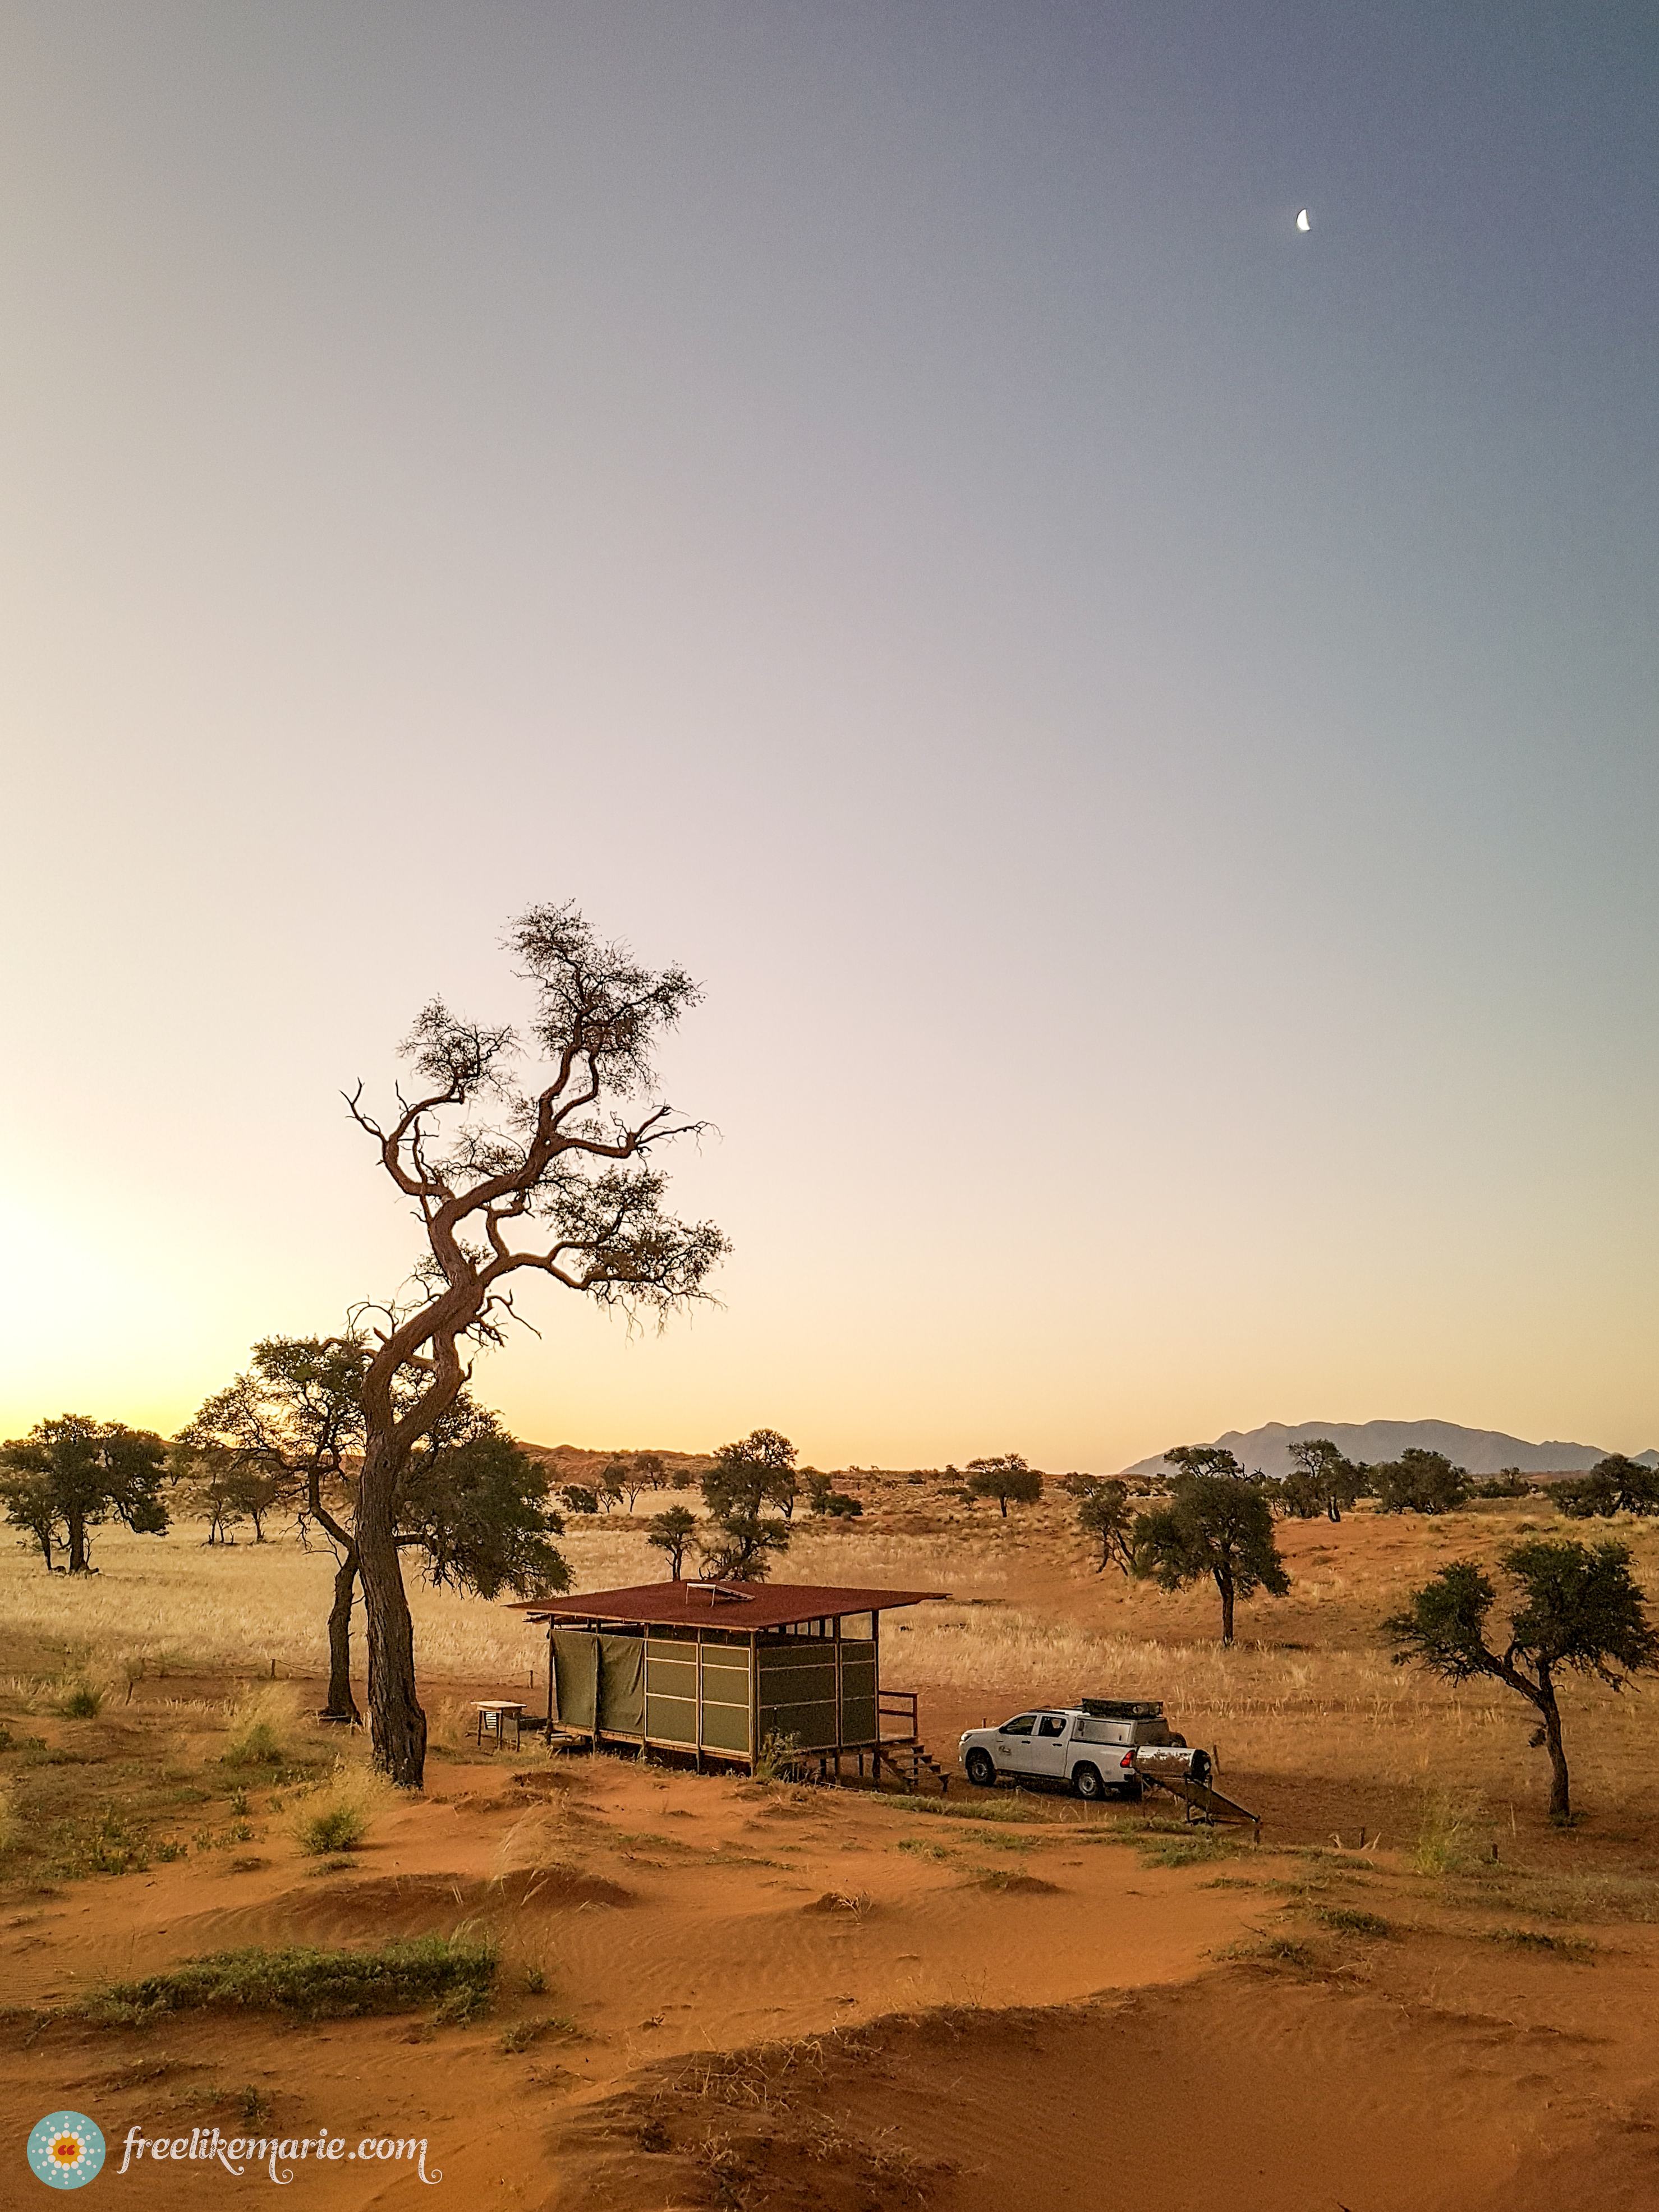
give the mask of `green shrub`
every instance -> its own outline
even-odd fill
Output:
[[[210,2008],[282,2012],[312,2020],[408,2010],[434,2001],[452,2017],[468,2016],[487,2001],[499,1963],[495,1947],[482,1940],[427,1936],[387,1942],[370,1949],[325,1951],[307,1947],[269,1949],[259,1947],[210,1954],[141,1980],[108,1984],[87,2001],[87,2015],[106,2025],[143,2024],[165,2014]]]
[[[300,1822],[299,1838],[302,1850],[311,1856],[326,1856],[356,1848],[364,1838],[369,1822],[362,1807],[346,1802],[335,1802]]]
[[[89,1719],[98,1717],[103,1700],[103,1691],[82,1679],[73,1686],[60,1707],[63,1716],[70,1718]]]

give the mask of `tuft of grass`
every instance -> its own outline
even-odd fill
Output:
[[[946,1861],[952,1856],[950,1848],[929,1838],[903,1838],[897,1842],[896,1848],[900,1851],[919,1857],[937,1861]]]
[[[103,1690],[83,1678],[72,1685],[58,1708],[64,1717],[76,1719],[94,1719],[100,1711],[104,1696]]]
[[[1359,1908],[1339,1906],[1314,1907],[1314,1917],[1326,1927],[1334,1932],[1381,1939],[1392,1937],[1395,1932],[1393,1924],[1383,1917]]]
[[[291,1816],[291,1828],[302,1852],[311,1856],[331,1856],[359,1848],[369,1832],[374,1817],[390,1795],[390,1786],[377,1774],[341,1765],[329,1784],[300,1800]]]
[[[1525,1952],[1547,1954],[1582,1964],[1594,1963],[1597,1946],[1590,1941],[1526,1929],[1505,1927],[1486,1931],[1486,1940],[1513,1947]]]
[[[1434,1875],[1454,1871],[1462,1863],[1467,1853],[1468,1816],[1462,1805],[1449,1793],[1437,1790],[1425,1796],[1412,1852],[1412,1864],[1418,1874]]]
[[[227,1745],[222,1757],[225,1765],[239,1768],[259,1766],[280,1767],[285,1760],[287,1740],[292,1734],[297,1720],[297,1702],[292,1689],[267,1683],[231,1707]]]
[[[1287,1936],[1273,1936],[1231,1945],[1217,1955],[1224,1959],[1289,1965],[1304,1972],[1317,1972],[1320,1962],[1310,1946]]]
[[[19,1825],[15,1810],[12,1793],[7,1785],[0,1783],[0,1856],[7,1852],[17,1843]]]
[[[974,1869],[968,1877],[972,1886],[991,1892],[1028,1895],[1060,1893],[1059,1886],[1041,1877],[1005,1867]]]
[[[769,1732],[763,1739],[752,1768],[752,1780],[761,1784],[796,1779],[803,1765],[799,1737],[792,1733]]]
[[[392,1941],[369,1949],[328,1951],[308,1947],[253,1948],[206,1955],[145,1979],[107,1984],[86,2002],[86,2016],[105,2025],[144,2025],[167,2014],[203,2009],[271,2011],[312,2020],[404,2011],[435,2002],[445,2018],[470,2018],[488,2001],[498,1966],[497,1948],[482,1939],[429,1936]]]

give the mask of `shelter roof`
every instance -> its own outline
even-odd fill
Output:
[[[605,1590],[565,1595],[519,1602],[514,1606],[530,1620],[561,1621],[594,1620],[678,1627],[716,1626],[741,1632],[765,1631],[817,1618],[884,1610],[949,1595],[945,1592],[850,1586],[770,1583],[736,1581],[713,1583],[671,1580]]]

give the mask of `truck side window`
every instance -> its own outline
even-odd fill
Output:
[[[1063,1715],[1044,1714],[1041,1718],[1037,1731],[1038,1735],[1043,1737],[1057,1737],[1064,1734],[1066,1723]]]
[[[1036,1717],[1035,1714],[1027,1714],[1012,1719],[1000,1727],[999,1734],[1010,1735],[1028,1736],[1031,1735]]]

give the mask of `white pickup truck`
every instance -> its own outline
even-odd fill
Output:
[[[959,1741],[959,1759],[970,1784],[990,1788],[1005,1777],[1021,1782],[1066,1784],[1079,1796],[1095,1801],[1113,1793],[1133,1799],[1141,1796],[1141,1775],[1169,1771],[1202,1783],[1211,1764],[1204,1753],[1188,1750],[1185,1738],[1169,1730],[1161,1703],[1149,1699],[1084,1698],[1078,1706],[1036,1709],[1016,1716],[999,1726],[967,1731]]]

